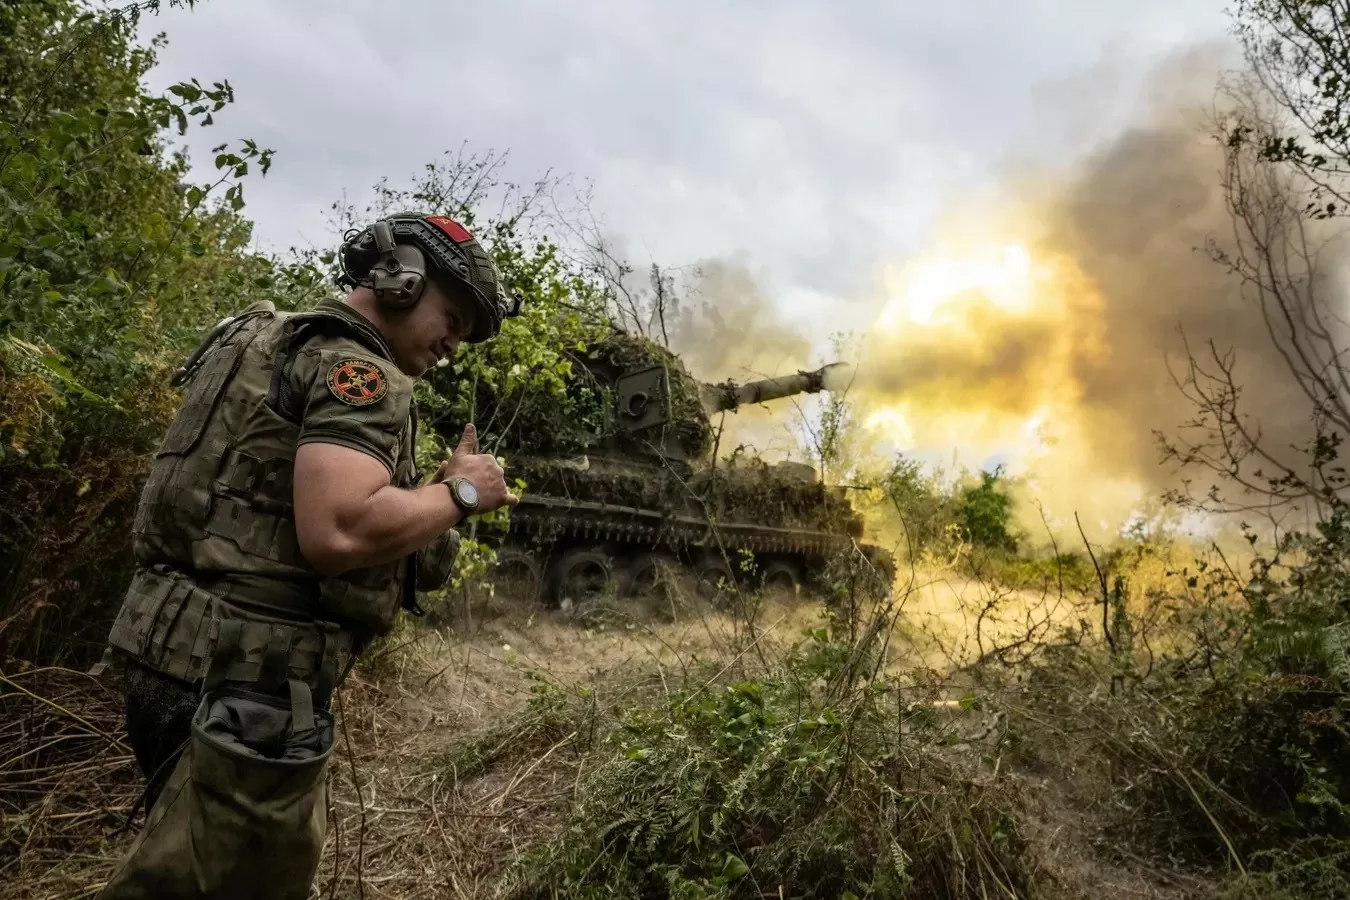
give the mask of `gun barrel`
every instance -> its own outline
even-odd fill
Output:
[[[704,386],[704,404],[713,412],[735,410],[741,405],[767,402],[803,393],[815,393],[827,388],[826,380],[832,370],[846,365],[842,363],[832,363],[812,371],[800,371],[795,374],[749,382],[742,385],[729,381],[720,384]]]

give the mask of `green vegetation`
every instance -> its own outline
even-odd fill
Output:
[[[220,316],[264,296],[285,307],[303,301],[317,281],[305,266],[284,266],[245,251],[251,227],[240,215],[245,177],[266,172],[272,153],[244,139],[219,146],[214,182],[186,183],[186,159],[166,151],[165,134],[206,126],[234,100],[229,84],[175,84],[165,96],[147,95],[139,81],[154,62],[154,48],[133,47],[132,32],[138,17],[158,4],[133,5],[116,14],[90,15],[75,2],[23,2],[0,9],[0,447],[0,483],[6,484],[6,502],[0,512],[0,651],[46,659],[57,653],[88,653],[88,643],[102,639],[109,599],[126,580],[125,537],[146,454],[156,444],[176,404],[165,377],[200,331]]]
[[[1034,556],[1016,529],[1010,478],[1000,467],[951,482],[902,457],[869,483],[873,520],[887,522],[915,562],[954,561],[962,575],[992,588],[978,619],[1021,590],[1070,609],[1071,617],[1036,619],[1012,636],[980,637],[977,661],[961,670],[961,708],[1006,712],[1010,729],[984,746],[955,749],[934,705],[946,686],[889,646],[897,610],[855,602],[854,584],[839,576],[829,622],[780,656],[762,656],[754,622],[746,622],[731,665],[647,690],[621,707],[601,709],[593,694],[541,678],[523,712],[436,753],[426,768],[455,782],[544,759],[563,743],[582,760],[555,834],[514,860],[496,859],[514,897],[751,897],[790,885],[792,897],[1031,896],[1048,884],[1009,767],[1059,779],[1118,855],[1215,874],[1226,898],[1350,897],[1350,568],[1350,513],[1339,443],[1350,423],[1334,332],[1270,336],[1285,350],[1318,434],[1300,459],[1286,460],[1245,429],[1231,367],[1194,377],[1188,396],[1219,438],[1164,452],[1215,477],[1213,491],[1170,498],[1194,510],[1297,509],[1307,525],[1288,531],[1275,520],[1250,529],[1245,557],[1193,552],[1161,536],[1127,535],[1112,547]],[[127,530],[148,457],[178,403],[166,377],[214,320],[261,299],[297,309],[331,293],[331,255],[278,259],[251,250],[244,185],[267,174],[274,153],[246,139],[223,139],[210,182],[191,183],[188,163],[167,141],[191,128],[221,128],[235,99],[229,83],[184,82],[155,97],[141,84],[155,51],[133,45],[133,27],[154,1],[94,16],[73,0],[20,0],[0,6],[0,485],[0,658],[81,665],[97,653],[128,577]],[[502,158],[456,156],[430,165],[406,190],[380,186],[369,210],[338,210],[339,226],[397,207],[455,215],[483,236],[528,310],[488,346],[471,348],[417,389],[428,424],[418,451],[429,466],[463,422],[476,421],[487,447],[515,449],[513,428],[561,410],[578,432],[549,436],[579,445],[601,412],[595,395],[564,391],[576,361],[607,334],[608,286],[560,252],[537,205],[547,185],[515,192],[496,177]],[[1229,194],[1239,236],[1272,226],[1249,176],[1275,171],[1282,207],[1318,221],[1344,212],[1336,181],[1345,170],[1346,38],[1324,18],[1325,4],[1242,2],[1236,4],[1254,63],[1270,78],[1312,82],[1317,93],[1284,93],[1286,118],[1314,127],[1298,142],[1266,106],[1242,109],[1228,125]],[[1267,241],[1216,254],[1295,322],[1320,321],[1285,243]],[[832,397],[812,454],[830,476],[855,474],[840,451],[851,419],[845,400]],[[491,551],[466,541],[460,584],[489,570]],[[375,680],[397,671],[385,646],[359,672]],[[1282,39],[1312,51],[1280,55]]]
[[[699,666],[689,669],[673,691],[665,680],[598,720],[589,695],[570,695],[558,685],[541,679],[518,724],[504,730],[539,750],[581,734],[576,746],[590,754],[558,840],[537,847],[507,868],[503,893],[511,897],[633,897],[729,898],[774,895],[832,897],[1026,896],[1042,876],[1018,826],[1019,794],[1013,783],[991,771],[999,739],[966,758],[950,753],[951,736],[934,710],[937,686],[877,671],[886,634],[892,623],[886,607],[869,606],[854,627],[839,619],[811,628],[767,665]],[[518,746],[496,727],[452,755],[460,777]]]

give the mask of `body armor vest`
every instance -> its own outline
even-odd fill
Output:
[[[264,301],[236,317],[194,363],[183,404],[158,450],[134,520],[133,545],[138,567],[108,643],[147,666],[190,682],[202,676],[217,645],[223,620],[242,621],[227,632],[240,635],[229,679],[251,682],[284,664],[290,677],[333,683],[333,677],[368,638],[388,632],[401,604],[418,613],[414,591],[441,586],[459,543],[455,532],[417,556],[332,577],[321,576],[300,554],[293,517],[292,476],[306,397],[293,395],[291,369],[301,345],[318,337],[337,338],[376,358],[389,359],[382,339],[374,328],[336,311],[281,313]],[[399,435],[393,484],[407,489],[420,480],[414,464],[415,413],[410,396],[407,420]]]

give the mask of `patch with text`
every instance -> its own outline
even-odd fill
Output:
[[[373,363],[363,360],[350,359],[336,363],[328,373],[327,382],[329,389],[337,399],[346,404],[354,406],[366,406],[377,402],[383,398],[387,392],[387,379],[379,367]]]

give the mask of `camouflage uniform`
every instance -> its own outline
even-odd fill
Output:
[[[191,374],[184,403],[158,451],[135,518],[132,540],[138,567],[112,630],[105,659],[126,662],[129,736],[155,799],[146,826],[100,897],[307,897],[317,864],[325,830],[325,769],[332,746],[331,692],[369,639],[388,632],[401,605],[418,613],[415,591],[437,589],[447,578],[459,541],[453,530],[414,557],[326,578],[300,555],[293,518],[292,479],[297,447],[312,441],[350,446],[381,461],[397,487],[412,488],[420,479],[413,460],[416,421],[411,379],[398,369],[380,332],[348,305],[326,300],[306,313],[280,313],[269,303],[256,304],[228,323]]]

